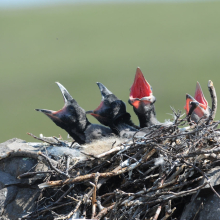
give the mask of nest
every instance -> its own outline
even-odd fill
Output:
[[[81,218],[82,216],[86,219],[157,219],[159,215],[162,220],[168,219],[174,212],[174,216],[179,217],[183,210],[185,203],[190,200],[190,195],[198,193],[203,188],[208,186],[219,196],[215,191],[206,173],[212,170],[219,162],[220,142],[220,131],[217,127],[220,121],[213,122],[208,119],[190,127],[185,131],[179,127],[185,121],[179,119],[180,114],[176,114],[177,118],[174,124],[165,126],[154,126],[149,128],[144,137],[138,137],[138,134],[131,139],[120,145],[100,155],[87,155],[87,159],[82,161],[71,160],[69,157],[62,157],[55,166],[50,158],[40,152],[38,154],[44,159],[42,160],[50,169],[44,182],[38,185],[41,191],[37,209],[22,218],[27,219],[60,219]],[[67,143],[57,139],[56,145],[67,146]],[[19,177],[21,178],[35,175],[32,173],[27,173]]]
[[[190,115],[181,120],[181,112],[177,112],[173,111],[175,115],[175,122],[172,124],[167,124],[149,127],[144,129],[146,135],[139,137],[137,132],[132,138],[117,146],[112,145],[112,149],[98,155],[92,154],[86,154],[87,160],[78,160],[65,156],[58,158],[50,158],[41,152],[31,154],[24,151],[14,152],[8,153],[5,157],[21,156],[25,157],[27,156],[37,158],[41,157],[41,162],[47,165],[49,169],[46,173],[45,178],[41,180],[38,186],[41,192],[37,202],[37,206],[36,210],[22,217],[25,219],[77,219],[81,218],[88,219],[147,219],[156,220],[159,218],[163,220],[173,217],[177,219],[181,217],[185,204],[189,203],[192,195],[196,198],[203,188],[209,188],[220,198],[219,194],[215,190],[211,181],[212,176],[208,175],[220,162],[220,130],[217,128],[220,123],[220,121],[213,121],[213,115],[216,111],[216,98],[213,98],[212,113],[209,118],[200,120],[197,124],[190,121]],[[31,134],[36,138],[55,146],[77,148],[78,145],[73,145],[55,138],[53,142],[44,138],[38,138]],[[19,178],[29,178],[43,173],[39,172],[33,173],[29,172],[19,176]],[[190,126],[182,128],[188,122]]]

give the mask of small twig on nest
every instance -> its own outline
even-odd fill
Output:
[[[67,156],[66,163],[66,174],[69,175],[68,173],[70,161],[70,156]]]
[[[57,204],[71,191],[74,187],[74,185],[75,184],[71,185],[67,191],[53,204]]]
[[[213,121],[214,119],[216,114],[217,108],[217,97],[215,89],[212,81],[210,79],[208,82],[208,87],[211,97],[212,101],[212,105],[210,117]]]
[[[165,216],[160,220],[167,220],[170,216],[171,218],[171,216],[174,212],[176,209],[176,207],[175,207],[171,210],[169,211],[171,212],[166,212]]]
[[[33,172],[29,172],[22,174],[17,177],[18,179],[25,178],[30,178],[36,175],[38,175],[50,173],[51,174],[56,172],[50,170],[48,171],[43,171]]]
[[[105,215],[111,210],[112,210],[115,204],[114,204],[110,206],[101,210],[96,217],[93,218],[99,220],[100,219]]]
[[[152,220],[157,220],[160,214],[162,208],[161,204],[159,207],[158,205],[158,208]]]
[[[52,142],[49,141],[43,138],[39,138],[31,133],[28,132],[27,134],[31,136],[36,139],[49,144],[51,145],[55,145],[60,146],[63,144],[59,141],[58,143]],[[55,140],[57,140],[56,138]]]
[[[91,218],[93,219],[96,213],[96,196],[97,186],[99,175],[99,173],[96,173],[94,182],[96,183],[94,185],[93,183],[94,189],[92,199],[92,214]]]

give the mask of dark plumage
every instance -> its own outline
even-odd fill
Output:
[[[138,131],[138,127],[134,125],[130,118],[131,118],[130,114],[126,111],[126,107],[125,103],[121,100],[120,100],[110,91],[102,84],[101,83],[97,83],[98,86],[100,90],[102,97],[102,99],[100,105],[93,111],[86,111],[93,116],[101,123],[105,125],[110,127],[114,132],[114,133],[118,135],[123,136],[124,133],[128,133],[132,131]]]
[[[44,109],[35,109],[38,111],[42,112],[46,115],[58,126],[65,130],[74,140],[80,144],[82,144],[90,142],[95,139],[97,139],[111,135],[112,135],[112,131],[108,128],[101,125],[93,124],[90,123],[87,118],[85,110],[79,106],[75,99],[73,99],[71,95],[69,93],[64,86],[57,82],[57,84],[59,87],[63,96],[65,102],[64,106],[61,110],[57,111],[48,110]]]

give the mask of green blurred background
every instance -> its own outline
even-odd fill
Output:
[[[184,112],[185,98],[186,92],[194,96],[196,81],[200,82],[206,98],[211,105],[211,101],[207,86],[209,78],[213,81],[219,97],[220,94],[220,2],[191,2],[187,3],[135,3],[81,4],[20,9],[14,9],[0,10],[0,106],[0,116],[1,120],[0,133],[0,143],[14,137],[32,141],[36,141],[25,133],[30,132],[38,136],[41,132],[46,136],[57,136],[61,134],[66,140],[67,134],[42,113],[36,112],[34,108],[43,108],[57,110],[63,107],[63,99],[59,89],[55,82],[57,81],[64,85],[70,93],[85,110],[93,110],[99,105],[101,98],[96,82],[101,82],[119,98],[127,104],[127,110],[131,113],[133,121],[138,124],[138,120],[131,107],[127,102],[129,95],[129,89],[133,82],[136,67],[139,66],[150,84],[157,99],[156,105],[157,117],[161,122],[170,118],[171,106]],[[93,118],[89,116],[90,122],[97,123]],[[220,110],[215,118],[220,120]]]

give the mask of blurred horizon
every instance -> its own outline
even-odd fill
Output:
[[[15,9],[32,8],[48,6],[52,6],[70,4],[68,5],[77,4],[96,4],[115,3],[113,4],[120,3],[180,3],[199,2],[211,2],[220,1],[218,0],[27,0],[0,0],[0,10],[3,9]]]
[[[38,136],[41,132],[45,136],[57,136],[61,134],[65,140],[68,134],[58,127],[47,117],[34,109],[39,108],[57,110],[61,109],[64,105],[61,93],[55,82],[59,82],[65,87],[80,106],[87,110],[94,110],[99,104],[102,98],[95,82],[101,82],[120,99],[126,103],[127,111],[131,114],[133,122],[138,124],[138,120],[127,100],[129,96],[129,89],[133,83],[136,67],[140,67],[146,79],[153,88],[153,93],[157,100],[155,104],[158,120],[162,122],[172,118],[170,106],[185,113],[184,109],[186,92],[194,96],[197,81],[199,81],[210,107],[211,101],[207,86],[208,80],[212,80],[216,89],[217,97],[220,93],[218,87],[220,79],[220,28],[219,1],[204,1],[202,2],[166,3],[150,4],[143,2],[128,4],[124,3],[59,5],[21,10],[1,10],[0,17],[1,30],[0,41],[1,52],[0,57],[1,62],[0,69],[1,76],[0,85],[0,100],[1,104],[0,113],[1,120],[0,133],[0,143],[14,137],[34,142],[35,140],[25,133],[29,132]],[[99,123],[89,115],[89,120],[93,123]],[[216,120],[220,118],[220,111],[217,110]]]

